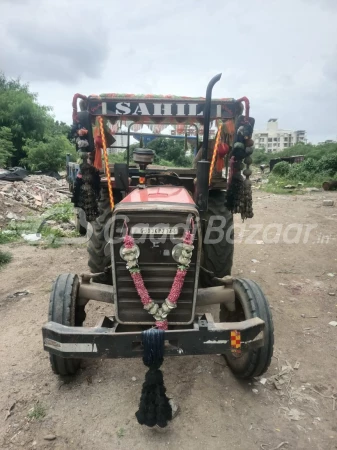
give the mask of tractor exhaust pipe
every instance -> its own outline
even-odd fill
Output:
[[[204,127],[203,142],[203,146],[202,159],[207,162],[208,154],[208,145],[209,135],[210,121],[211,107],[212,91],[214,86],[221,78],[222,74],[220,73],[213,77],[210,81],[207,87],[206,94],[206,99],[204,113]]]
[[[208,190],[209,188],[208,183],[209,177],[210,163],[208,160],[208,147],[209,133],[210,123],[211,107],[212,91],[213,87],[221,78],[222,74],[218,74],[211,79],[207,87],[206,94],[206,98],[204,112],[204,133],[203,137],[202,160],[197,162],[197,170],[195,192],[195,201],[197,206],[200,211],[207,211],[208,207]]]

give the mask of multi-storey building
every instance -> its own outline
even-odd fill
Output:
[[[267,129],[263,131],[256,130],[253,134],[253,138],[255,143],[255,148],[264,148],[267,152],[272,153],[280,151],[286,148],[291,147],[298,143],[307,143],[306,134],[305,130],[290,131],[292,130],[283,130],[278,128],[278,120],[273,118],[268,121],[267,125]]]

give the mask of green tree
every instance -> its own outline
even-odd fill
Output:
[[[56,120],[56,122],[50,115],[48,119],[49,119],[47,125],[46,123],[45,135],[62,135],[66,136],[70,141],[71,139],[71,127],[67,124],[64,122]]]
[[[289,163],[284,161],[281,161],[274,165],[273,172],[274,175],[278,175],[281,177],[286,177],[289,173],[290,168],[290,164]]]
[[[170,163],[175,166],[184,167],[192,167],[192,157],[186,157],[186,151],[184,148],[184,140],[179,140],[167,138],[158,138],[151,142],[148,146],[148,148],[153,149],[156,153],[154,162],[159,164],[163,161],[166,161]]]
[[[59,134],[60,135],[47,136],[44,141],[37,141],[29,139],[26,142],[23,149],[27,156],[21,161],[24,163],[33,171],[57,171],[65,167],[65,162],[66,154],[69,153],[75,157],[75,150],[73,145],[69,141],[66,136]]]
[[[12,164],[16,165],[25,155],[23,148],[25,144],[25,139],[32,139],[38,141],[42,140],[49,125],[53,120],[49,114],[51,108],[37,104],[37,95],[29,91],[29,85],[20,83],[20,80],[8,80],[4,74],[0,73],[0,127],[5,127],[10,129],[12,136],[12,143],[15,149],[12,159]]]
[[[316,166],[318,172],[325,172],[330,174],[331,175],[337,173],[337,150],[335,154],[329,154],[325,155],[318,161]]]
[[[4,166],[14,154],[15,149],[12,142],[13,137],[10,128],[6,127],[1,127],[0,130],[0,166]]]
[[[262,164],[269,164],[270,160],[273,156],[271,153],[266,153],[265,149],[263,148],[255,148],[253,154],[252,153],[253,164],[259,165]]]
[[[311,158],[317,161],[323,157],[329,155],[337,155],[337,143],[330,143],[318,145],[306,144],[299,143],[295,145],[275,154],[273,154],[273,157],[283,157],[300,155],[304,155],[306,159]]]

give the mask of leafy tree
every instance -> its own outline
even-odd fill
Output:
[[[158,138],[151,142],[147,147],[154,150],[156,154],[154,162],[160,164],[162,160],[164,160],[175,166],[184,167],[191,167],[192,163],[192,157],[187,157],[185,153],[184,144],[183,140],[179,140],[167,138]]]
[[[125,163],[127,159],[127,155],[126,151],[117,153],[111,154],[109,154],[108,157],[110,163]],[[131,156],[130,161],[132,161],[132,151],[130,148],[130,154]]]
[[[13,155],[15,150],[12,141],[12,134],[10,128],[6,127],[1,127],[0,130],[0,166],[5,166],[8,161],[12,156]]]
[[[70,144],[70,126],[63,122],[55,121],[51,114],[51,108],[39,104],[35,93],[30,92],[28,84],[24,84],[19,80],[7,79],[4,74],[0,73],[0,165],[10,161],[13,166],[22,163],[27,164],[31,170],[58,170],[65,165],[65,153],[74,154],[74,148]]]
[[[28,155],[21,161],[29,166],[30,169],[34,171],[57,171],[64,167],[66,154],[69,153],[75,156],[75,148],[64,135],[60,134],[58,135],[50,136],[46,137],[44,141],[38,141],[30,139],[27,140],[23,148],[24,152]]]
[[[54,121],[52,117],[49,117],[48,123],[47,123],[45,131],[45,135],[63,135],[67,137],[70,141],[72,139],[71,134],[71,127],[67,124],[65,122],[59,121]]]
[[[325,172],[330,174],[331,175],[337,173],[337,150],[335,154],[331,154],[325,155],[318,161],[316,166],[318,172]]]
[[[284,182],[300,182],[320,186],[322,182],[333,179],[337,179],[337,145],[326,144],[317,146],[309,145],[302,146],[302,153],[306,154],[306,159],[300,163],[289,164],[286,162],[280,162],[276,164],[271,175],[270,174],[269,181],[272,182],[279,181],[279,177]],[[292,149],[294,155],[299,154],[296,150]],[[282,154],[281,152],[276,155]]]
[[[255,148],[253,154],[252,153],[253,164],[259,165],[264,164],[269,164],[270,159],[274,156],[268,152],[267,154],[264,148]]]
[[[283,151],[272,154],[272,158],[292,156],[300,155],[304,155],[306,159],[311,158],[316,161],[320,159],[325,156],[330,155],[337,154],[337,143],[320,144],[322,145],[303,144],[300,143],[285,149]]]
[[[290,165],[288,162],[282,161],[275,165],[273,169],[273,173],[274,175],[278,175],[282,177],[284,177],[289,174],[290,166]]]
[[[9,128],[12,135],[12,143],[15,149],[12,159],[12,164],[16,165],[25,154],[23,148],[26,139],[33,139],[37,141],[42,140],[48,125],[52,119],[49,115],[50,107],[42,106],[37,103],[37,95],[29,91],[29,85],[20,83],[20,80],[7,80],[4,74],[0,74],[0,127],[4,127]]]

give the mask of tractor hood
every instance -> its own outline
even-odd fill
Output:
[[[168,203],[183,204],[194,205],[194,201],[189,193],[186,189],[182,187],[170,186],[160,186],[156,187],[138,188],[134,190],[125,197],[121,202],[122,204],[129,203]]]

